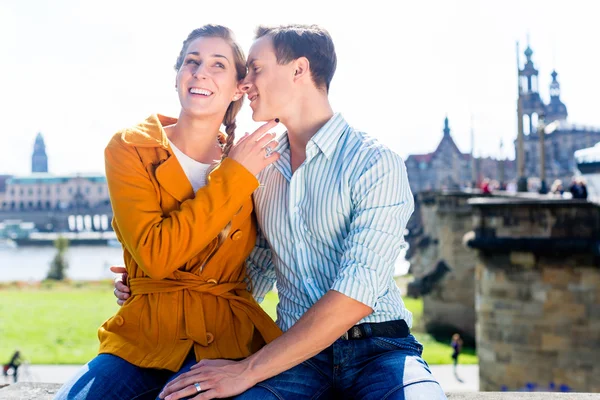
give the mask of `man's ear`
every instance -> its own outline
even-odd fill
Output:
[[[310,74],[310,65],[309,60],[305,57],[300,57],[294,61],[294,80],[295,82]]]

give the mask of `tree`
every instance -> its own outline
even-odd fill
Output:
[[[68,262],[66,256],[67,251],[69,246],[69,241],[65,237],[59,236],[54,242],[54,247],[56,248],[57,252],[50,265],[50,268],[47,275],[47,279],[54,280],[64,280],[66,276],[66,271],[68,268]]]

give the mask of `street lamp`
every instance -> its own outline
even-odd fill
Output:
[[[544,119],[545,117],[543,113],[540,113],[538,117],[538,130],[539,142],[540,150],[539,148],[540,174],[540,185],[539,194],[547,194],[548,190],[546,182],[545,157],[545,136],[546,134],[545,129],[546,127]]]

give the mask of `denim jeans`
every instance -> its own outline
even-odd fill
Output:
[[[432,375],[427,364],[421,357],[423,346],[410,334],[407,338],[393,338],[375,337],[357,340],[339,340],[314,357],[291,369],[260,383],[234,399],[239,400],[340,399],[385,400],[413,400],[417,399],[430,400],[446,399],[444,392]]]
[[[181,373],[189,371],[192,365],[196,363],[193,353],[190,353],[180,371],[176,373],[170,371],[138,367],[116,356],[109,354],[100,354],[87,364],[68,382],[57,393],[55,400],[147,400],[156,399],[161,390],[167,382],[173,379]]]

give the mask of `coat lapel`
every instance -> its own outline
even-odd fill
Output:
[[[156,168],[155,173],[156,178],[162,188],[163,188],[172,196],[180,202],[194,197],[193,189],[189,180],[183,170],[176,157],[171,153],[170,157],[168,158]]]

